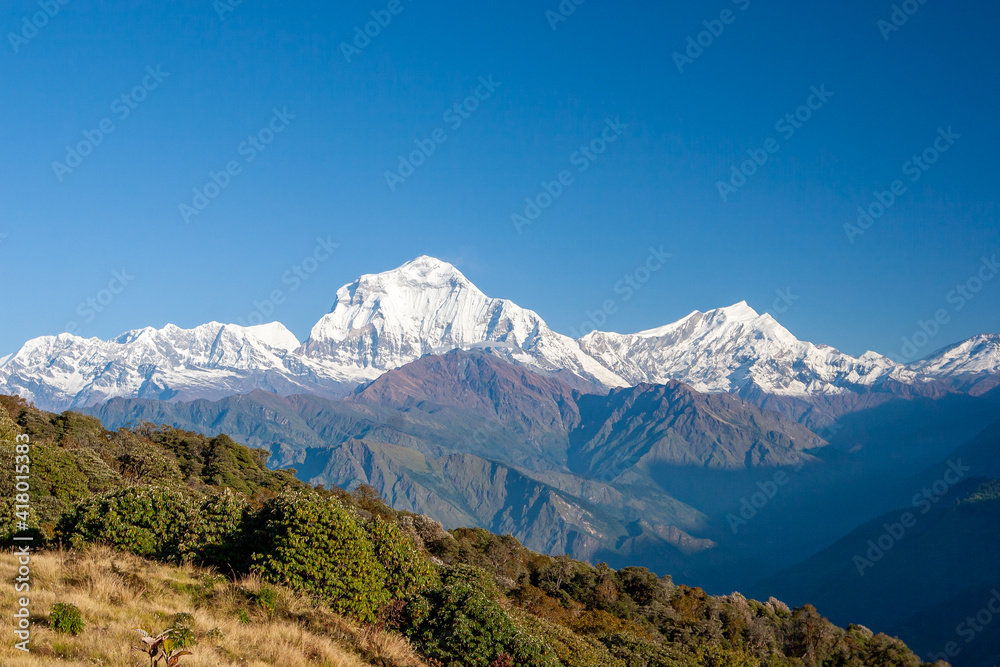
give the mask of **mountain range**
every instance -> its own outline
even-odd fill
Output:
[[[75,410],[96,415],[110,430],[149,421],[214,436],[223,432],[270,453],[270,468],[292,468],[303,482],[353,488],[369,484],[395,509],[426,514],[452,528],[472,526],[514,536],[531,549],[619,567],[636,564],[720,591],[778,592],[795,604],[814,603],[837,620],[857,619],[900,635],[929,654],[954,635],[954,625],[935,620],[975,611],[986,586],[995,586],[997,495],[1000,400],[1000,334],[981,334],[905,365],[871,351],[856,357],[796,338],[768,314],[759,314],[743,301],[632,335],[595,331],[576,339],[554,332],[535,312],[484,294],[452,265],[423,256],[390,271],[363,276],[338,290],[333,306],[302,343],[280,322],[245,327],[212,323],[186,330],[171,325],[130,331],[108,342],[65,334],[34,339],[0,361],[0,393],[19,395],[50,411]],[[974,471],[861,580],[852,561],[909,507],[915,489],[932,488],[949,462],[961,460]],[[953,663],[987,666],[997,647],[984,641]],[[926,595],[915,594],[914,582],[934,579]],[[957,572],[940,575],[954,561]]]
[[[338,400],[303,395],[284,397],[261,391],[214,401],[173,402],[118,398],[89,410],[110,427],[147,422],[171,424],[196,431],[227,431],[255,446],[272,451],[277,467],[295,467],[298,477],[312,484],[371,485],[397,509],[426,513],[450,527],[477,526],[517,536],[524,544],[547,551],[622,563],[639,554],[659,553],[658,565],[676,570],[688,569],[687,556],[716,547],[704,534],[708,524],[703,513],[657,487],[655,470],[661,465],[729,470],[818,463],[813,452],[827,443],[793,419],[758,408],[734,395],[706,395],[678,382],[614,389],[608,394],[583,394],[556,376],[540,374],[485,352],[456,350],[439,356],[429,355],[386,373],[350,397]]]
[[[488,297],[452,265],[424,255],[388,272],[365,275],[338,290],[332,309],[317,322],[303,343],[278,322],[255,326],[209,323],[187,330],[172,326],[132,330],[108,341],[65,334],[35,338],[0,360],[0,391],[23,396],[45,409],[58,410],[96,405],[115,397],[169,400],[216,399],[260,389],[282,395],[311,394],[332,398],[343,397],[386,372],[424,356],[454,349],[484,349],[515,364],[560,377],[582,391],[602,393],[614,388],[681,381],[704,393],[734,393],[762,407],[780,411],[815,427],[843,414],[882,403],[902,394],[938,396],[951,392],[983,393],[996,385],[1000,359],[1000,335],[984,334],[944,349],[923,360],[903,365],[871,351],[855,358],[827,346],[800,341],[768,314],[758,314],[745,303],[693,314],[661,327],[633,334],[592,332],[577,340],[553,331],[538,314],[504,299]]]

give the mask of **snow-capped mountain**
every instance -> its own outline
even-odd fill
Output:
[[[800,341],[768,314],[759,314],[743,301],[732,306],[704,312],[696,311],[676,322],[657,328],[633,334],[593,332],[580,339],[582,349],[632,385],[644,382],[660,384],[679,379],[700,391],[741,393],[752,387],[773,395],[794,396],[841,393],[853,386],[872,386],[888,379],[908,384],[921,380],[916,372],[874,352],[868,352],[856,359],[831,347]]]
[[[937,351],[925,358],[909,365],[917,372],[934,377],[947,379],[954,386],[975,395],[985,392],[1000,384],[1000,334],[981,334]]]
[[[508,300],[488,297],[451,264],[423,255],[392,271],[366,275],[340,289],[331,312],[319,320],[299,352],[310,359],[347,368],[391,370],[425,355],[458,348],[489,347],[499,354],[521,364],[545,371],[569,370],[583,378],[604,386],[625,386],[622,379],[582,352],[578,343],[570,337],[553,332],[535,312],[520,307]]]
[[[172,326],[134,330],[108,341],[63,334],[32,339],[11,355],[0,357],[0,393],[16,393],[51,411],[91,405],[116,397],[172,399],[216,398],[261,389],[281,394],[310,393],[334,398],[429,353],[440,354],[455,348],[484,348],[515,363],[540,371],[575,377],[576,386],[606,388],[681,380],[704,392],[735,392],[763,404],[771,397],[801,399],[854,395],[878,387],[921,387],[939,379],[962,391],[985,391],[1000,383],[1000,335],[981,335],[906,366],[871,351],[856,358],[826,346],[800,341],[768,315],[757,313],[745,303],[702,313],[697,311],[672,324],[633,334],[594,332],[577,341],[551,330],[538,314],[506,300],[487,296],[452,265],[425,255],[384,273],[365,275],[339,289],[331,311],[320,319],[302,345],[280,322],[248,327],[211,323],[187,330]]]
[[[956,375],[964,374],[995,373],[1000,369],[1000,334],[980,334],[959,343],[945,347],[924,359],[911,364],[912,368],[926,373]]]
[[[0,366],[0,391],[18,394],[50,409],[65,409],[95,404],[116,397],[190,400],[196,398],[215,398],[262,389],[285,394],[296,392],[328,393],[339,382],[356,383],[354,378],[338,377],[324,368],[313,367],[293,354],[300,341],[280,323],[243,327],[213,322],[188,330],[169,324],[162,329],[146,328],[127,332],[112,340],[86,339],[68,334],[39,337],[28,342]]]

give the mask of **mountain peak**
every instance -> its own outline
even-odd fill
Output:
[[[364,286],[370,289],[384,289],[404,287],[411,289],[416,287],[423,289],[471,289],[478,293],[478,288],[470,281],[452,264],[427,255],[422,255],[394,269],[375,274],[366,274],[357,279],[354,284],[343,287],[349,291],[352,286]],[[338,300],[341,294],[338,290]]]
[[[537,314],[508,300],[488,297],[451,264],[429,256],[420,256],[395,269],[377,274],[368,274],[341,288],[331,311],[318,321],[300,351],[310,358],[356,369],[394,369],[429,353],[438,353],[457,348],[491,347],[503,354],[547,371],[570,370],[587,381],[609,386],[620,386],[624,381],[583,353],[576,341],[552,331]]]
[[[953,374],[976,373],[997,373],[1000,369],[1000,334],[984,333],[945,347],[912,364],[911,367],[925,372]]]
[[[725,316],[726,320],[737,322],[749,322],[755,320],[761,315],[751,307],[745,300],[741,301],[730,306],[717,309],[706,313],[706,315],[718,314]]]

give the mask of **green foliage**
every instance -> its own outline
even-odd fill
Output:
[[[880,633],[871,638],[865,648],[863,655],[863,664],[867,667],[919,667],[921,662],[908,648],[904,643],[899,640]]]
[[[145,483],[154,484],[181,479],[180,471],[175,457],[154,444],[125,429],[121,429],[112,437],[109,449],[120,474],[129,483]]]
[[[79,610],[75,605],[67,603],[56,603],[50,609],[49,620],[49,624],[52,629],[60,633],[74,635],[78,635],[83,631],[84,627],[83,621]]]
[[[793,611],[773,597],[763,604],[737,594],[717,598],[698,588],[672,584],[670,577],[658,577],[644,568],[624,568],[616,572],[603,563],[595,567],[568,558],[538,555],[505,539],[476,528],[450,531],[455,540],[428,542],[431,552],[450,566],[444,578],[444,588],[454,579],[458,564],[472,564],[517,582],[508,592],[510,601],[542,623],[541,627],[524,621],[568,665],[571,641],[544,624],[559,624],[582,640],[600,642],[611,658],[594,658],[579,664],[620,661],[629,667],[693,667],[697,665],[736,667],[767,665],[771,667],[859,667],[870,665],[882,667],[916,667],[920,660],[899,641],[877,636],[855,626],[847,632],[835,627],[808,605]],[[406,609],[416,641],[429,641],[420,634],[448,636],[451,629],[445,626],[433,591],[424,609],[413,603]],[[503,565],[493,564],[502,553]],[[432,641],[427,650],[437,650]]]
[[[192,626],[194,619],[190,613],[182,612],[174,615],[173,621],[170,627],[166,630],[170,641],[175,648],[182,649],[194,645],[195,641],[195,636]]]
[[[246,494],[252,494],[254,490],[253,477],[265,468],[266,456],[255,455],[261,450],[251,450],[236,443],[226,435],[220,435],[209,441],[204,453],[204,465],[201,475],[206,482],[219,486],[225,486]]]
[[[233,567],[242,570],[248,565],[248,554],[245,536],[245,530],[251,506],[245,497],[226,488],[220,493],[209,495],[202,500],[196,512],[197,521],[192,525],[191,530],[181,549],[182,553],[193,557],[202,564],[224,568]]]
[[[336,499],[322,497],[310,492],[286,492],[266,504],[260,516],[260,527],[254,541],[256,550],[252,556],[252,569],[271,581],[282,583],[324,599],[336,611],[364,622],[374,622],[382,606],[389,601],[389,593],[385,586],[386,571],[376,558],[374,547],[352,513]]]
[[[435,573],[432,566],[424,554],[418,551],[411,541],[402,531],[396,523],[388,521],[377,515],[366,526],[366,530],[373,547],[375,557],[385,570],[385,579],[384,584],[391,600],[405,600],[428,588],[433,584]]]
[[[414,615],[422,618],[407,630],[407,634],[426,656],[451,664],[485,667],[504,654],[510,655],[516,665],[530,667],[554,666],[559,664],[556,654],[537,637],[521,627],[493,596],[497,594],[496,584],[489,586],[490,576],[477,568],[458,566],[445,571],[440,587],[426,593],[426,614]]]
[[[617,571],[617,578],[622,591],[627,595],[639,606],[647,606],[657,602],[669,602],[667,582],[662,582],[658,576],[643,567],[627,567]]]
[[[230,488],[248,496],[253,496],[262,493],[270,497],[285,487],[301,488],[303,484],[297,480],[292,472],[283,470],[269,471],[265,465],[269,454],[262,450],[248,448],[235,442],[225,434],[210,438],[201,434],[164,426],[156,427],[148,423],[144,423],[135,429],[137,434],[172,454],[177,459],[181,477],[205,484]]]
[[[958,501],[958,506],[973,505],[992,502],[1000,500],[1000,480],[993,479],[985,482],[975,489],[972,493]]]
[[[45,489],[39,489],[38,495],[60,494],[71,502],[79,498],[81,479],[90,488],[97,482],[98,489],[88,488],[87,493],[98,493],[131,484],[180,484],[186,482],[198,487],[211,486],[231,488],[248,496],[264,495],[271,496],[285,487],[303,488],[303,484],[296,480],[292,471],[269,471],[266,467],[267,453],[240,445],[224,434],[211,439],[198,433],[144,423],[133,429],[121,429],[115,433],[108,433],[96,418],[67,411],[59,415],[43,412],[16,396],[0,396],[0,435],[13,427],[29,435],[33,449],[40,445],[65,453],[86,452],[90,455],[76,465],[82,475],[75,475],[65,459],[54,462],[52,469],[40,470],[38,477],[53,482]],[[102,460],[105,471],[95,468],[94,459]]]
[[[0,443],[4,443],[13,442],[20,431],[17,425],[4,406],[0,405]]]
[[[593,638],[576,634],[568,628],[527,613],[521,612],[516,615],[517,622],[528,631],[537,636],[554,651],[560,663],[568,667],[626,667],[627,663],[616,657],[603,645]]]
[[[183,558],[186,539],[197,520],[195,504],[177,491],[159,487],[134,487],[101,495],[81,503],[70,513],[64,516],[57,527],[57,534],[74,547],[80,547],[90,543],[101,543],[142,556],[178,562]]]
[[[259,590],[248,594],[248,600],[264,612],[268,618],[272,618],[277,610],[278,596],[277,590],[268,586],[262,586]]]
[[[901,642],[858,626],[837,629],[809,605],[793,610],[773,598],[762,603],[734,594],[718,598],[637,567],[613,568],[530,552],[511,536],[498,536],[481,529],[458,529],[447,533],[390,509],[370,486],[353,491],[309,489],[287,471],[267,471],[265,452],[246,448],[221,435],[213,437],[150,424],[108,434],[95,419],[71,413],[49,415],[14,397],[0,397],[0,465],[11,468],[15,451],[10,439],[20,431],[31,436],[32,478],[30,526],[36,527],[37,544],[52,533],[73,547],[99,542],[143,556],[175,562],[193,560],[232,573],[258,572],[268,581],[290,586],[357,620],[403,630],[428,659],[455,666],[688,667],[703,665],[718,667],[918,667],[921,661]],[[250,611],[275,616],[281,598],[273,587],[246,593],[247,608],[236,611],[242,621],[251,622]],[[0,538],[10,536],[14,523],[11,476],[0,476]],[[170,629],[171,650],[179,657],[194,638],[190,615],[178,614]],[[964,501],[967,511],[988,506],[1000,496],[1000,483],[986,483]],[[57,604],[50,615],[53,627],[82,628],[77,609]],[[430,563],[433,556],[446,565],[440,571]],[[201,585],[207,600],[214,581]]]

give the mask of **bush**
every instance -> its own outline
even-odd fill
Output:
[[[231,567],[241,571],[249,567],[249,556],[245,540],[245,533],[249,504],[246,498],[226,488],[222,492],[203,499],[197,511],[197,521],[182,549],[184,555],[190,555],[203,564],[226,568]]]
[[[386,572],[377,559],[372,544],[352,513],[334,498],[322,498],[311,492],[286,492],[266,504],[260,516],[260,523],[254,544],[255,552],[251,557],[252,569],[271,581],[286,584],[295,589],[315,595],[329,604],[334,611],[364,622],[374,622],[381,607],[389,601],[390,596],[385,586]]]
[[[0,443],[13,442],[20,431],[13,419],[4,407],[0,405]]]
[[[185,544],[190,542],[188,536],[199,520],[193,503],[176,491],[157,487],[135,487],[101,495],[77,505],[75,509],[62,517],[56,532],[76,549],[91,543],[102,543],[144,557],[149,557],[178,562],[185,557]]]
[[[475,567],[457,566],[447,570],[444,574],[441,586],[427,593],[425,614],[410,614],[421,619],[405,630],[425,656],[450,664],[486,667],[505,654],[510,655],[516,665],[528,667],[545,667],[559,665],[557,657],[539,638],[523,629],[495,599],[497,588],[489,575]]]
[[[516,616],[519,623],[538,637],[554,650],[561,664],[567,667],[626,667],[628,663],[612,655],[604,645],[592,638],[578,635],[562,625],[545,621],[530,614],[520,613]]]
[[[277,610],[278,598],[278,593],[276,589],[266,586],[262,586],[258,591],[247,593],[248,601],[263,611],[268,618],[273,618]]]
[[[376,516],[366,526],[366,530],[373,546],[375,556],[382,565],[386,573],[385,585],[392,600],[405,600],[430,587],[434,578],[434,569],[423,554],[417,550],[410,540],[400,529],[398,525]]]
[[[194,619],[190,613],[182,612],[174,615],[173,621],[171,625],[167,630],[169,634],[169,638],[174,647],[181,649],[192,646],[195,642],[195,636],[192,627]]]
[[[80,634],[83,630],[84,626],[79,610],[75,605],[67,603],[56,603],[50,608],[49,623],[51,628],[58,632],[75,636]]]
[[[121,429],[112,437],[111,450],[115,462],[122,477],[134,483],[151,483],[181,480],[181,475],[175,457],[154,444],[125,429]]]

